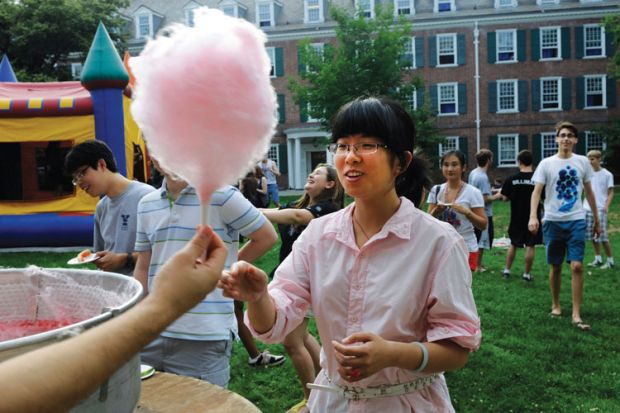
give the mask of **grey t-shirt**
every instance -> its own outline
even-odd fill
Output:
[[[468,179],[469,184],[474,186],[479,189],[483,196],[492,196],[492,191],[489,179],[487,174],[483,169],[477,168],[470,172]],[[488,218],[493,216],[492,203],[485,203],[485,212]]]
[[[137,207],[141,198],[155,189],[149,185],[136,181],[132,181],[124,193],[116,197],[112,197],[104,196],[98,203],[96,207],[94,230],[94,241],[93,246],[95,252],[104,250],[119,253],[129,253],[134,251],[137,223]],[[118,271],[129,276],[132,272],[133,268],[126,267]]]

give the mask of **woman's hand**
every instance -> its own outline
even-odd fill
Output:
[[[229,271],[224,271],[223,275],[218,284],[218,287],[223,289],[224,296],[232,298],[239,301],[254,302],[259,300],[263,295],[267,293],[268,278],[265,272],[254,266],[244,261],[240,261],[233,264]]]
[[[332,341],[336,358],[339,364],[338,371],[341,377],[350,382],[354,382],[364,379],[381,370],[392,365],[393,356],[395,355],[390,342],[377,335],[366,332],[355,333],[346,338],[340,343],[336,341]]]
[[[457,212],[465,216],[465,217],[469,219],[469,217],[472,213],[472,210],[468,207],[462,204],[456,204],[456,203],[451,205],[451,208]]]

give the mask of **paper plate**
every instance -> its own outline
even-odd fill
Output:
[[[92,254],[83,260],[81,262],[77,256],[67,261],[67,264],[72,265],[77,265],[89,263],[101,258],[94,253],[92,253]]]
[[[141,378],[143,380],[148,378],[152,376],[155,372],[155,371],[154,367],[145,364],[141,364],[140,366]]]

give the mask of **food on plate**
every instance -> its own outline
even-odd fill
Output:
[[[79,262],[84,262],[88,260],[92,256],[92,252],[88,249],[86,249],[79,253],[77,257]]]

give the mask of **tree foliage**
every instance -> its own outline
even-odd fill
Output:
[[[70,74],[66,64],[68,56],[72,53],[82,53],[84,57],[88,51],[97,28],[99,21],[103,22],[116,46],[123,46],[122,29],[126,23],[119,13],[120,9],[128,5],[128,0],[23,0],[19,1],[9,0],[0,0],[0,54],[8,54],[19,81],[67,80]]]
[[[610,36],[613,40],[614,50],[607,50],[607,56],[611,56],[611,65],[610,70],[612,75],[616,78],[620,78],[620,48],[619,50],[620,42],[620,13],[617,13],[606,16],[603,21],[605,28],[605,35]]]
[[[289,78],[289,87],[302,112],[307,110],[309,115],[316,119],[320,119],[324,127],[328,127],[330,120],[341,106],[351,100],[361,96],[388,96],[399,101],[407,108],[411,106],[408,101],[416,89],[422,87],[422,80],[408,68],[404,58],[405,41],[411,39],[411,25],[403,18],[394,20],[392,8],[377,8],[374,19],[363,18],[362,13],[352,16],[344,10],[334,7],[329,12],[337,24],[336,32],[337,44],[325,46],[322,53],[317,53],[308,39],[300,43],[300,78]],[[424,149],[435,147],[440,138],[435,123],[435,115],[430,109],[430,104],[418,103],[418,109],[410,112],[416,121],[418,144]]]

